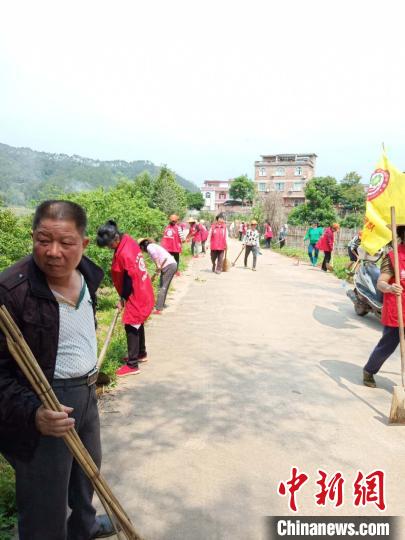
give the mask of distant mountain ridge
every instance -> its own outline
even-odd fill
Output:
[[[77,155],[56,154],[35,151],[29,148],[15,147],[0,143],[0,196],[5,200],[6,204],[24,205],[33,199],[41,198],[43,194],[50,194],[54,191],[61,190],[68,192],[94,189],[101,186],[106,187],[112,186],[123,176],[132,179],[141,172],[147,171],[154,175],[159,173],[160,167],[148,160],[140,160],[128,162],[124,160],[111,160],[107,161],[88,158]],[[176,181],[184,188],[192,192],[196,192],[200,190],[196,185],[176,174]]]

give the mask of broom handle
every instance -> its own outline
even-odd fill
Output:
[[[119,311],[118,307],[115,311],[114,317],[110,326],[102,349],[99,355],[97,362],[97,368],[100,369],[104,360],[109,344],[111,340],[114,328],[118,318],[119,312]]]
[[[237,261],[244,250],[245,248],[245,246],[243,246],[240,252],[235,260],[232,264],[234,265]]]
[[[402,386],[405,387],[405,380],[404,376],[405,364],[405,347],[404,326],[402,306],[402,294],[396,296],[397,303],[398,319],[399,332],[400,344],[401,366],[401,374]],[[395,207],[391,207],[391,218],[392,240],[393,249],[394,257],[394,263],[395,283],[400,286],[401,285],[400,280],[399,261],[398,250],[397,233],[396,218]]]

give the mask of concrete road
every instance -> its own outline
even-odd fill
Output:
[[[102,426],[104,457],[103,471],[127,509],[138,531],[148,540],[212,540],[265,538],[263,516],[290,514],[287,498],[276,493],[279,482],[290,478],[293,465],[310,477],[296,495],[300,515],[403,515],[404,445],[405,427],[387,425],[392,386],[400,381],[398,352],[386,364],[377,379],[378,389],[362,387],[361,368],[380,335],[381,325],[371,316],[358,318],[340,280],[306,264],[296,265],[294,260],[264,250],[258,261],[258,271],[244,270],[242,262],[226,274],[212,274],[208,256],[193,261],[187,273],[176,280],[169,307],[162,316],[153,318],[146,328],[149,363],[142,365],[141,375],[122,380],[117,390],[103,401]],[[381,514],[373,502],[359,509],[353,506],[353,484],[359,470],[366,474],[382,468],[386,475],[385,496],[388,511]],[[324,509],[315,505],[319,468],[331,475],[339,471],[345,478],[344,506],[334,510],[329,502]],[[239,244],[235,240],[231,247],[232,258],[238,252]]]

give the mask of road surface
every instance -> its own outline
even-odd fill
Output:
[[[218,275],[212,273],[208,256],[194,260],[186,274],[175,280],[175,290],[169,300],[170,307],[159,317],[155,316],[146,328],[149,362],[141,366],[141,374],[121,381],[118,388],[102,403],[103,471],[129,513],[138,531],[148,540],[194,540],[265,539],[263,516],[292,514],[288,507],[288,498],[277,495],[279,481],[290,479],[293,465],[310,477],[297,494],[298,515],[382,515],[374,503],[358,508],[353,506],[353,484],[359,470],[366,475],[378,469],[386,471],[385,499],[388,515],[404,514],[402,490],[405,427],[387,425],[392,385],[399,383],[399,354],[395,354],[377,377],[377,390],[362,386],[362,367],[381,333],[380,323],[372,316],[361,318],[355,315],[341,282],[332,275],[264,249],[258,260],[258,271],[244,270],[241,258],[230,272]],[[333,510],[330,502],[323,508],[315,505],[319,468],[331,475],[339,471],[345,479],[344,506]],[[230,249],[233,258],[237,252],[239,244],[234,240]]]

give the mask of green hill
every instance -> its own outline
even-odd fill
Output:
[[[131,179],[141,172],[145,170],[156,176],[161,168],[151,162],[140,160],[128,162],[122,160],[106,161],[96,160],[75,155],[55,154],[34,151],[28,148],[18,148],[0,143],[0,197],[4,199],[7,205],[25,205],[31,200],[49,196],[54,191],[74,192],[93,189],[100,186],[109,187],[113,185],[123,176]],[[186,189],[192,192],[200,191],[196,185],[180,176],[176,175],[177,182]]]

